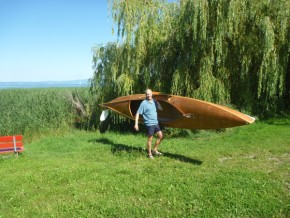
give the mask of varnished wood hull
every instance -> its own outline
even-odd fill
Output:
[[[153,98],[158,101],[163,109],[162,111],[158,110],[158,116],[159,122],[162,126],[167,127],[190,129],[215,129],[226,128],[250,124],[254,122],[255,119],[238,111],[231,109],[227,107],[203,101],[191,98],[158,93],[153,93]],[[117,98],[107,103],[101,104],[102,107],[109,109],[119,114],[134,120],[137,111],[140,104],[145,98],[145,94],[136,94],[134,95],[125,96]],[[142,118],[140,120],[142,123]]]

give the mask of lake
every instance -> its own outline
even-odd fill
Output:
[[[60,87],[89,87],[89,83],[88,80],[72,80],[70,81],[52,81],[34,82],[0,82],[0,89],[19,88],[41,88]]]

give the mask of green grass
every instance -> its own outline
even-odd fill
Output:
[[[153,160],[147,159],[145,150],[146,138],[143,134],[98,133],[94,132],[74,131],[63,134],[57,132],[51,135],[25,143],[25,152],[17,158],[12,156],[1,156],[0,161],[0,173],[1,177],[0,196],[0,217],[181,217],[290,217],[289,199],[290,177],[290,119],[281,119],[268,122],[257,122],[252,125],[230,129],[224,132],[216,132],[202,131],[185,138],[165,138],[160,148],[164,156]]]

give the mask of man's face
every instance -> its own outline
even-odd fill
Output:
[[[152,91],[151,90],[147,90],[146,93],[146,99],[148,100],[152,100]]]

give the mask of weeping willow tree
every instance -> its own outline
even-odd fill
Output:
[[[290,46],[290,2],[286,0],[182,0],[170,3],[165,0],[108,0],[112,17],[116,25],[117,38],[116,42],[95,48],[94,61],[96,69],[92,82],[92,90],[96,93],[100,102],[106,101],[118,96],[136,93],[142,93],[147,86],[157,91],[187,96],[218,103],[228,103],[233,104],[240,109],[245,109],[256,114],[265,114],[271,111],[277,111],[283,108],[289,107],[290,99],[290,58],[289,54]]]

